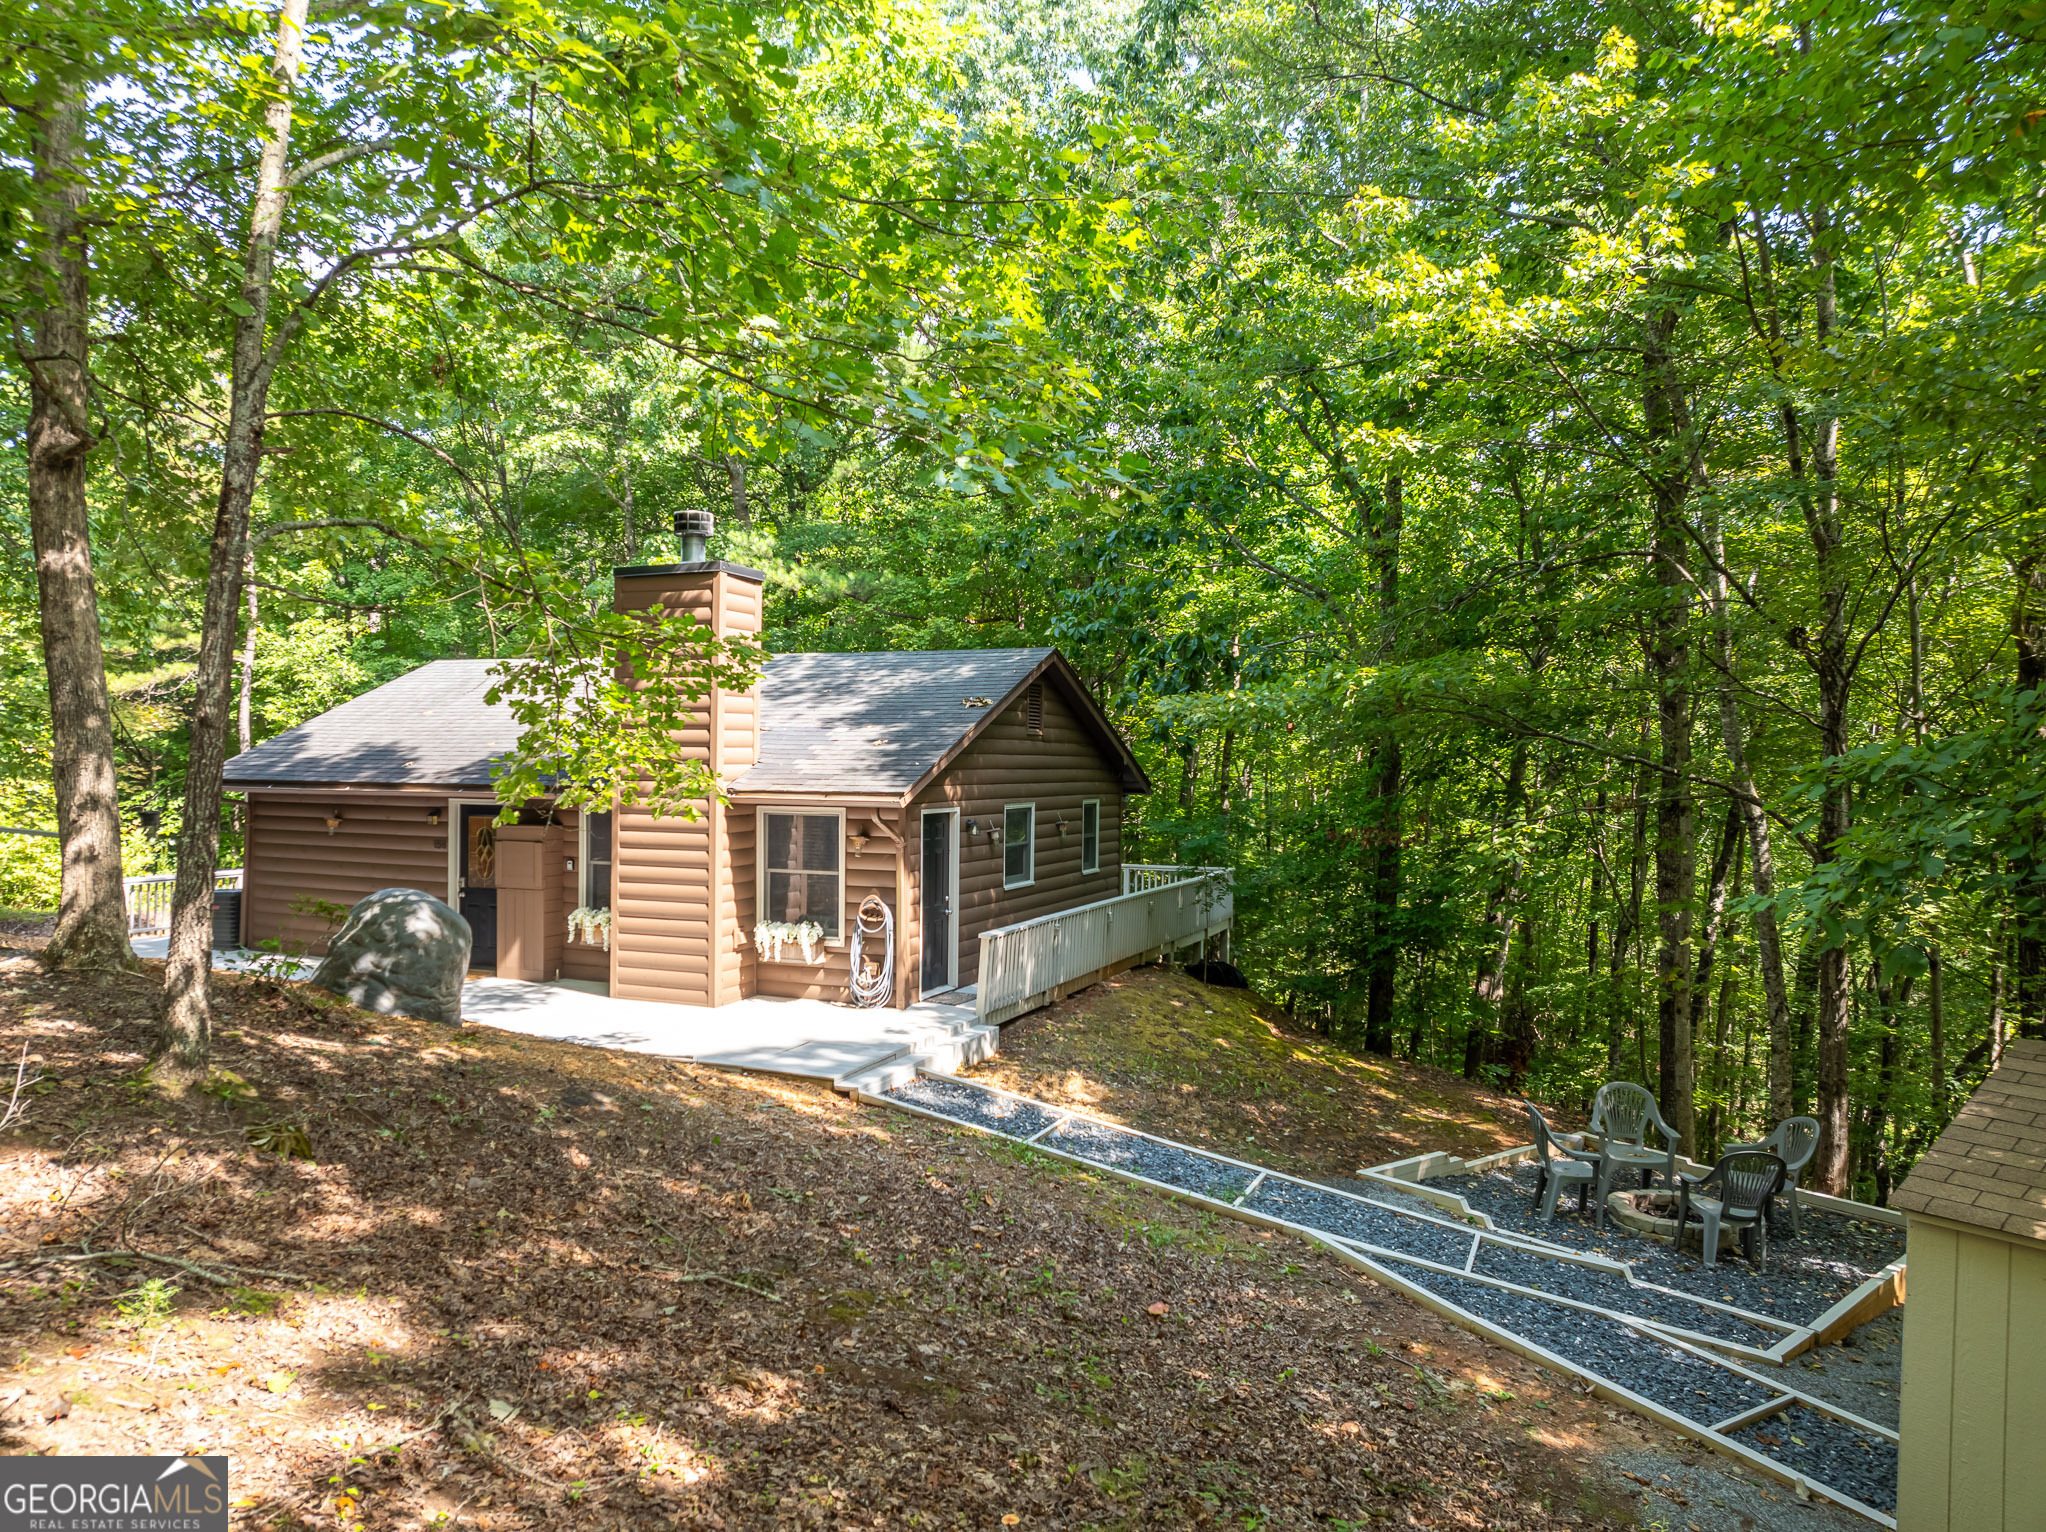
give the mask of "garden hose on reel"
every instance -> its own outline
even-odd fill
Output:
[[[892,912],[880,896],[871,894],[862,901],[855,918],[851,946],[851,992],[856,1005],[864,1008],[879,1007],[892,997],[895,952],[894,922]],[[878,938],[882,945],[883,955],[878,965],[862,957],[868,944]]]

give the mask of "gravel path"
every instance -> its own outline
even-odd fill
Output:
[[[1898,1430],[1900,1421],[1902,1343],[1904,1311],[1901,1305],[1866,1323],[1834,1345],[1809,1349],[1790,1364],[1799,1392],[1889,1428]]]
[[[1775,1396],[1775,1392],[1707,1359],[1680,1350],[1622,1322],[1419,1267],[1402,1265],[1400,1274],[1471,1313],[1481,1316],[1693,1421],[1707,1426]]]
[[[1639,1279],[1799,1322],[1815,1316],[1902,1252],[1901,1231],[1806,1210],[1804,1239],[1772,1241],[1768,1269],[1758,1274],[1732,1255],[1711,1269],[1663,1244],[1567,1215],[1545,1224],[1533,1219],[1532,1169],[1430,1183],[1459,1193],[1504,1229],[1631,1261]],[[1458,1306],[1705,1427],[1776,1396],[1776,1390],[1616,1319],[1397,1260],[1400,1275]],[[1242,1205],[1250,1210],[1437,1264],[1461,1268],[1470,1250],[1470,1236],[1376,1200],[1386,1189],[1373,1185],[1370,1199],[1272,1175]],[[1527,1287],[1751,1345],[1768,1345],[1775,1333],[1679,1297],[1640,1289],[1611,1274],[1487,1242],[1479,1251],[1477,1270]],[[1890,1510],[1895,1502],[1896,1447],[1801,1405],[1740,1433],[1756,1449],[1877,1509]],[[1074,1119],[1041,1140],[1050,1148],[1190,1192],[1229,1202],[1247,1187],[1255,1173],[1192,1150],[1151,1140],[1111,1126]],[[967,1085],[921,1077],[887,1093],[895,1099],[1018,1139],[1027,1139],[1060,1120],[1055,1110]]]
[[[1765,1348],[1782,1338],[1782,1332],[1771,1331],[1699,1303],[1632,1285],[1617,1275],[1487,1242],[1480,1248],[1476,1272],[1512,1281],[1521,1285],[1758,1348]]]
[[[1472,1237],[1375,1204],[1363,1202],[1297,1182],[1269,1176],[1243,1207],[1303,1225],[1460,1268],[1468,1257]]]
[[[979,1088],[920,1076],[885,1093],[891,1098],[1020,1139],[1028,1139],[1058,1120],[1061,1115],[1043,1106],[998,1095]]]
[[[1172,1186],[1224,1201],[1232,1201],[1251,1181],[1255,1173],[1206,1156],[1096,1123],[1074,1119],[1040,1141],[1043,1145]]]
[[[1777,1461],[1839,1490],[1885,1513],[1895,1509],[1898,1453],[1896,1444],[1801,1405],[1794,1405],[1737,1433],[1737,1439]]]
[[[1794,1324],[1808,1323],[1904,1252],[1904,1231],[1899,1227],[1844,1218],[1806,1208],[1802,1211],[1803,1237],[1792,1240],[1784,1223],[1781,1236],[1770,1238],[1765,1269],[1758,1274],[1740,1254],[1727,1253],[1715,1267],[1705,1268],[1691,1244],[1680,1254],[1667,1244],[1623,1230],[1611,1222],[1601,1231],[1590,1218],[1576,1213],[1574,1199],[1548,1223],[1535,1218],[1535,1167],[1525,1163],[1477,1177],[1444,1177],[1427,1184],[1462,1195],[1473,1209],[1487,1213],[1501,1230],[1592,1251],[1632,1263],[1638,1279],[1724,1302]]]

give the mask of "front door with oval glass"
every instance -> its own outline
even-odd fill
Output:
[[[957,953],[956,916],[958,813],[954,810],[925,811],[922,820],[921,942],[920,989],[926,993],[946,989],[957,983],[956,961]]]
[[[460,880],[459,911],[472,927],[471,966],[481,968],[494,968],[497,960],[497,897],[495,854],[495,821],[499,810],[495,804],[461,804],[458,875]]]

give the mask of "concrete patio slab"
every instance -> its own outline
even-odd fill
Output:
[[[919,1061],[946,1069],[994,1050],[971,1005],[922,1003],[905,1009],[860,1009],[817,1001],[754,997],[717,1008],[613,998],[591,984],[548,984],[480,976],[463,984],[462,1016],[464,1026],[487,1026],[528,1036],[725,1067],[826,1080],[838,1085],[898,1063],[912,1072]],[[316,965],[311,959],[282,960],[245,951],[215,951],[215,968],[243,972],[260,963],[266,971],[308,975]],[[138,957],[162,959],[168,944],[163,935],[134,938]]]

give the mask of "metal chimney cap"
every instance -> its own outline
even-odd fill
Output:
[[[715,527],[715,516],[707,510],[682,510],[675,513],[674,524],[680,558],[684,565],[706,561],[708,541]]]

